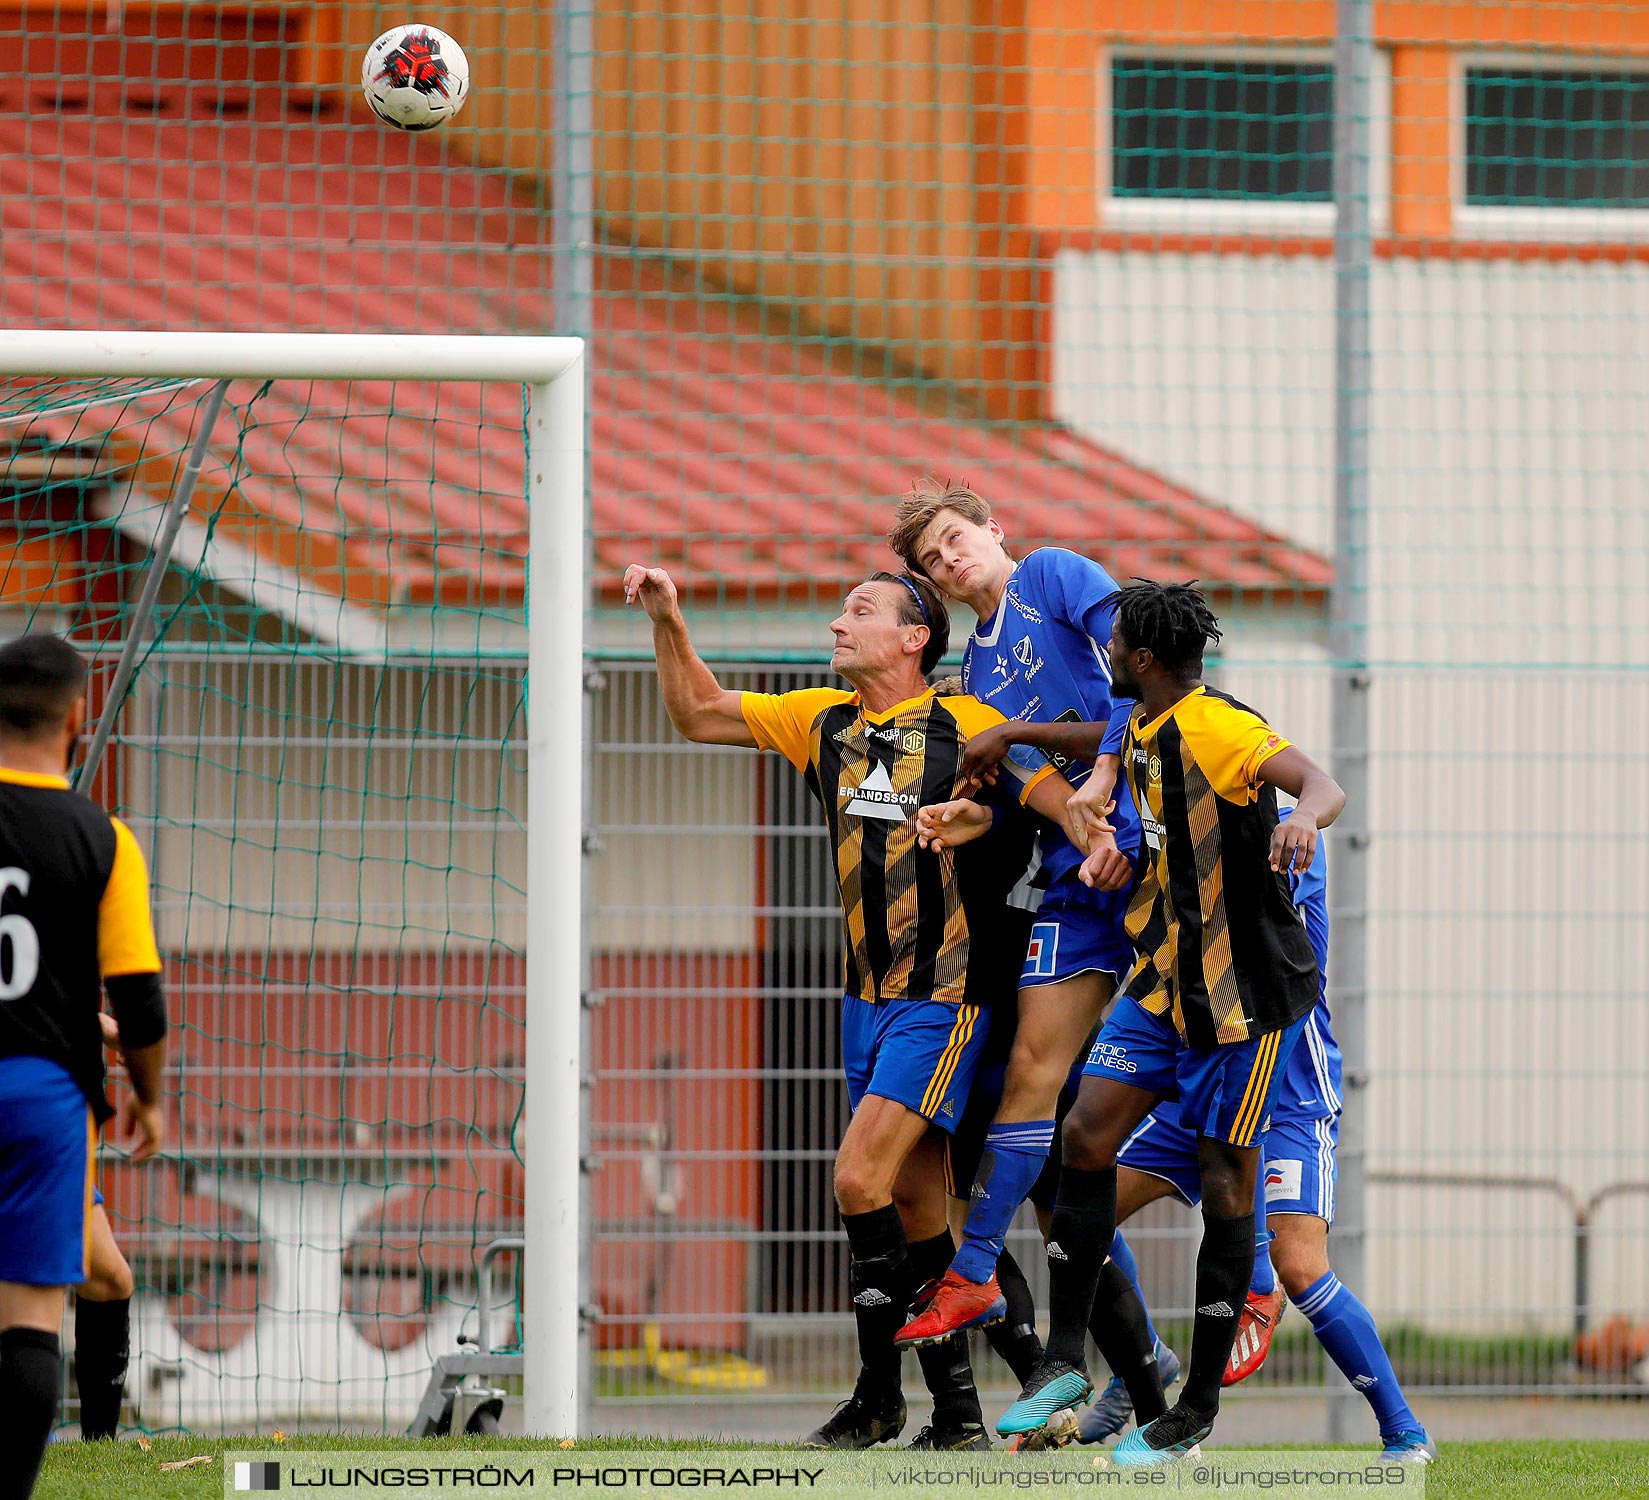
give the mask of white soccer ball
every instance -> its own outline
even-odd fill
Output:
[[[414,132],[426,131],[444,124],[460,111],[468,95],[470,76],[468,61],[458,43],[442,31],[428,25],[412,24],[395,27],[379,36],[368,49],[362,63],[362,89],[375,115],[398,129]]]

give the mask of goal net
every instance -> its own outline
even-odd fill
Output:
[[[3,634],[43,628],[68,634],[94,662],[81,787],[127,820],[149,856],[172,1021],[167,1151],[138,1168],[105,1143],[100,1178],[112,1227],[137,1276],[129,1414],[147,1428],[252,1429],[278,1422],[405,1428],[439,1358],[458,1352],[459,1333],[525,1349],[528,1430],[571,1432],[575,1427],[580,949],[579,818],[528,818],[536,783],[554,766],[556,804],[579,807],[583,519],[581,347],[572,340],[37,334],[0,336],[0,526],[9,534],[0,587]],[[522,1240],[540,1295],[523,1312],[515,1292]],[[478,1291],[483,1260],[497,1269],[489,1299]]]

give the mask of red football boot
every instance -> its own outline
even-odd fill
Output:
[[[935,1282],[929,1283],[918,1296],[916,1315],[895,1335],[894,1344],[901,1349],[939,1343],[959,1330],[990,1325],[1002,1319],[1006,1312],[1006,1302],[994,1274],[985,1284],[965,1281],[953,1271],[947,1271]]]
[[[1263,1295],[1250,1292],[1247,1297],[1229,1359],[1222,1376],[1222,1386],[1230,1387],[1246,1379],[1260,1369],[1268,1355],[1274,1330],[1287,1304],[1280,1286],[1270,1294]]]

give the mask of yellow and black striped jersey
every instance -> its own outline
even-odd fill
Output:
[[[845,928],[845,990],[866,1000],[930,999],[948,1003],[989,1004],[1008,973],[1007,992],[1013,993],[1024,954],[1003,954],[998,917],[1029,856],[1031,827],[1025,819],[1023,857],[1007,856],[998,830],[959,851],[919,849],[914,816],[920,807],[961,796],[960,762],[967,740],[1004,718],[969,696],[937,696],[932,690],[877,714],[864,710],[856,693],[819,687],[775,695],[743,693],[742,714],[759,747],[782,753],[804,775],[829,824]],[[1022,802],[1054,768],[1045,763],[1034,771],[1003,761],[1004,781]]]
[[[148,874],[143,855],[129,829],[88,798],[72,790],[65,778],[0,769],[0,928],[6,940],[0,947],[0,1057],[33,1056],[57,1062],[80,1084],[100,1121],[109,1117],[99,1017],[104,981],[121,976],[158,974],[161,967],[152,924]]]
[[[1122,749],[1123,769],[1141,816],[1143,832],[1139,881],[1125,923],[1139,956],[1123,987],[1149,1012],[1168,1016],[1189,1046],[1204,1049],[1259,1037],[1283,1028],[1315,1006],[1320,988],[1317,961],[1285,875],[1269,868],[1269,849],[1278,818],[1275,791],[1257,778],[1264,763],[1289,744],[1257,714],[1223,693],[1200,686],[1159,717],[1147,722],[1143,705],[1130,718]]]

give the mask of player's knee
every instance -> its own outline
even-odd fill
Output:
[[[1001,1104],[1021,1118],[1046,1118],[1052,1116],[1057,1106],[1059,1094],[1068,1071],[1068,1058],[1062,1062],[1033,1046],[1022,1048],[1016,1046],[1011,1056]]]
[[[1253,1211],[1254,1188],[1252,1179],[1244,1169],[1244,1163],[1229,1152],[1207,1148],[1218,1145],[1205,1139],[1200,1154],[1200,1173],[1204,1215],[1221,1218],[1236,1218]]]
[[[77,1290],[77,1296],[89,1301],[102,1302],[129,1300],[135,1292],[135,1280],[130,1267],[123,1258],[117,1257],[112,1264],[95,1263],[91,1265],[87,1279]]]
[[[1121,1141],[1103,1112],[1083,1102],[1080,1096],[1066,1117],[1061,1130],[1061,1154],[1064,1164],[1083,1170],[1096,1171],[1115,1167]]]
[[[845,1214],[865,1213],[886,1205],[893,1199],[893,1184],[874,1164],[861,1158],[838,1156],[834,1176],[835,1195],[840,1211]]]
[[[1326,1248],[1317,1244],[1300,1243],[1284,1233],[1277,1233],[1270,1247],[1270,1257],[1278,1279],[1290,1299],[1297,1301],[1330,1270]]]

